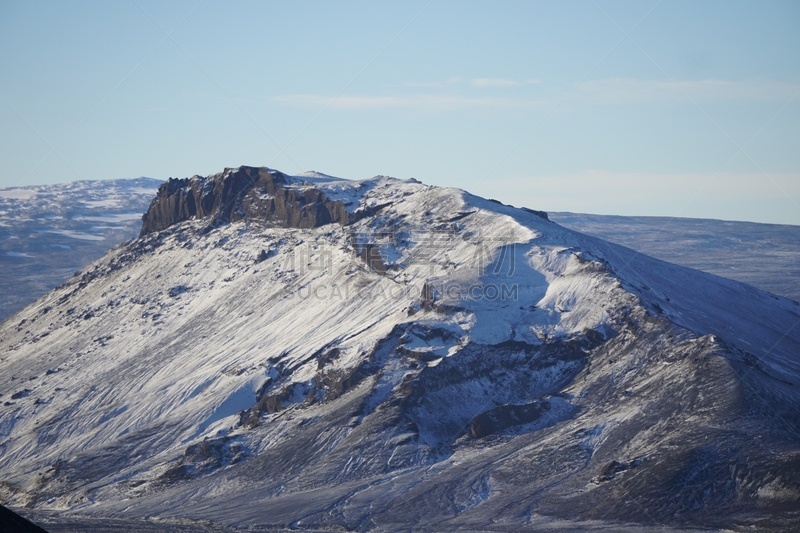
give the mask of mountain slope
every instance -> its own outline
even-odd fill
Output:
[[[519,530],[561,519],[681,526],[790,528],[797,523],[800,500],[800,397],[800,305],[739,283],[665,263],[553,224],[543,213],[512,208],[455,190],[381,177],[354,183],[317,174],[293,177],[269,170],[243,167],[208,177],[164,183],[145,218],[140,239],[117,249],[0,328],[0,380],[5,407],[0,418],[0,495],[9,503],[104,517],[210,520],[225,527],[254,527]]]
[[[550,213],[550,218],[563,226],[629,247],[647,255],[746,283],[800,302],[800,226],[689,218],[599,215],[568,213]]]

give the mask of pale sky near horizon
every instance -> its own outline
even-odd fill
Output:
[[[694,217],[800,224],[800,2],[771,0],[511,1],[506,2],[415,0],[391,3],[359,1],[72,1],[0,0],[0,188],[89,179],[207,175],[241,164],[273,167],[290,174],[313,170],[354,180],[381,174],[462,188],[476,194],[535,209],[607,214]]]

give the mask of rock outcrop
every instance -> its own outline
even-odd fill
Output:
[[[497,433],[510,428],[536,421],[551,408],[548,401],[535,401],[531,403],[520,405],[501,405],[480,414],[470,422],[469,431],[471,436],[478,438]]]
[[[223,173],[205,178],[198,176],[182,179],[171,178],[160,186],[156,197],[143,217],[141,236],[160,231],[181,222],[193,219],[209,218],[210,227],[246,219],[282,227],[311,228],[333,223],[350,224],[368,214],[363,212],[350,212],[342,202],[329,199],[321,190],[310,187],[297,188],[289,187],[290,178],[283,173],[263,167],[259,168],[242,166],[237,169],[226,169]]]

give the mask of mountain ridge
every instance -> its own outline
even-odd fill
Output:
[[[284,184],[300,192],[313,187],[352,212],[370,212],[347,226],[335,223],[306,228],[284,227],[269,217],[198,218],[179,221],[117,249],[0,328],[2,400],[10,403],[0,419],[2,496],[13,503],[103,517],[211,520],[228,528],[285,527],[372,529],[526,529],[542,521],[575,518],[651,526],[739,528],[752,524],[789,531],[798,518],[798,383],[798,304],[731,281],[641,256],[631,250],[562,228],[542,216],[450,189],[385,178],[353,182],[317,176]],[[223,212],[233,213],[247,195],[234,194]]]
[[[734,279],[800,302],[800,286],[796,282],[800,274],[800,226],[717,220],[668,217],[623,216],[563,213],[551,213],[556,222],[569,228],[635,249],[646,255]]]
[[[6,297],[0,309],[1,320],[62,283],[73,272],[99,257],[114,245],[136,237],[141,231],[141,222],[134,224],[148,208],[162,180],[143,179],[107,180],[96,182],[74,182],[61,185],[0,189],[0,237],[3,241],[0,256],[3,268],[0,284]],[[627,217],[565,213],[552,213],[556,222],[569,228],[626,246],[650,256],[749,284],[799,302],[800,296],[795,282],[800,254],[800,227],[780,226],[756,223],[656,217]],[[298,176],[294,179],[334,181],[339,179],[313,171]],[[131,191],[122,200],[121,190]],[[68,216],[59,215],[63,210]]]

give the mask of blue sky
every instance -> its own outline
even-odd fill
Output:
[[[551,1],[468,2],[266,1],[260,2],[176,1],[56,2],[0,0],[0,187],[90,179],[148,176],[161,179],[211,173],[242,164],[269,166],[290,173],[314,170],[352,179],[386,175],[463,188],[480,195],[538,209],[612,214],[699,217],[800,224],[800,1]]]

